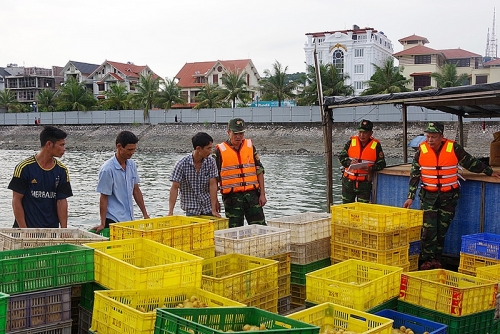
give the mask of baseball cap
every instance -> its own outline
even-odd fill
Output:
[[[229,130],[233,131],[235,133],[240,133],[245,132],[246,128],[244,120],[240,118],[237,118],[229,120],[228,125]]]
[[[423,132],[430,133],[438,133],[443,134],[444,130],[444,126],[442,123],[438,122],[429,122],[425,131]]]
[[[372,131],[373,127],[373,123],[371,121],[363,119],[360,123],[358,129],[360,131]]]

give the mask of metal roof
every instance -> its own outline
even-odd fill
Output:
[[[333,96],[324,98],[324,107],[330,109],[368,105],[390,104],[412,106],[418,106],[447,113],[452,114],[466,118],[491,118],[500,117],[500,82],[474,85],[419,91],[387,94],[347,97]]]

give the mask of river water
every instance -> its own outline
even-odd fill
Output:
[[[325,165],[325,160],[323,156],[303,156],[271,155],[259,154],[265,169],[265,179],[266,193],[268,201],[264,209],[267,219],[292,215],[305,212],[326,212]],[[68,168],[74,196],[68,199],[69,205],[69,226],[75,226],[89,228],[99,223],[99,194],[95,192],[97,181],[98,171],[103,162],[113,155],[113,152],[84,152],[72,151],[65,153],[61,160]],[[141,181],[140,186],[144,196],[146,206],[151,217],[165,216],[168,212],[168,200],[170,185],[169,179],[175,163],[186,154],[147,153],[137,152],[133,157],[137,164]],[[0,150],[1,157],[0,164],[0,227],[11,227],[14,219],[11,206],[12,192],[7,187],[17,162],[37,152],[25,150]],[[338,160],[334,157],[333,203],[341,203],[341,191],[339,165]],[[175,209],[174,214],[184,215],[178,199]],[[136,205],[134,211],[136,219],[141,219],[140,211]]]

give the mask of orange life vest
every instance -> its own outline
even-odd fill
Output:
[[[222,162],[220,176],[221,177],[220,184],[221,194],[227,194],[231,192],[242,192],[252,190],[259,188],[254,157],[253,145],[251,139],[244,139],[242,143],[239,151],[234,150],[231,146],[224,142],[218,145],[219,150],[222,158]]]
[[[351,139],[351,143],[347,153],[350,159],[356,159],[360,162],[366,162],[373,165],[377,159],[376,148],[379,141],[371,137],[369,142],[363,147],[361,147],[361,143],[358,136],[352,136]],[[365,181],[369,173],[368,170],[345,168],[343,176],[351,180],[356,181]]]
[[[429,145],[426,140],[420,144],[420,154],[418,162],[420,164],[422,188],[428,191],[435,192],[437,191],[446,192],[459,187],[458,174],[458,159],[454,151],[454,141],[445,139],[443,141],[442,148],[437,156],[436,153]]]

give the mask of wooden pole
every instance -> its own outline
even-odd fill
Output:
[[[459,132],[459,143],[463,148],[464,144],[464,140],[463,125],[463,119],[462,115],[460,115],[458,116]]]
[[[403,144],[402,142],[403,148],[403,161],[405,164],[408,163],[408,153],[407,134],[407,107],[404,103],[402,106],[402,111],[403,131]]]
[[[327,212],[330,212],[330,207],[333,201],[333,181],[332,172],[333,168],[332,153],[332,138],[333,116],[333,111],[328,108],[324,109],[321,76],[316,49],[314,51],[314,62],[316,78],[318,99],[321,112],[322,112],[322,123],[324,147],[326,166],[326,197]]]

